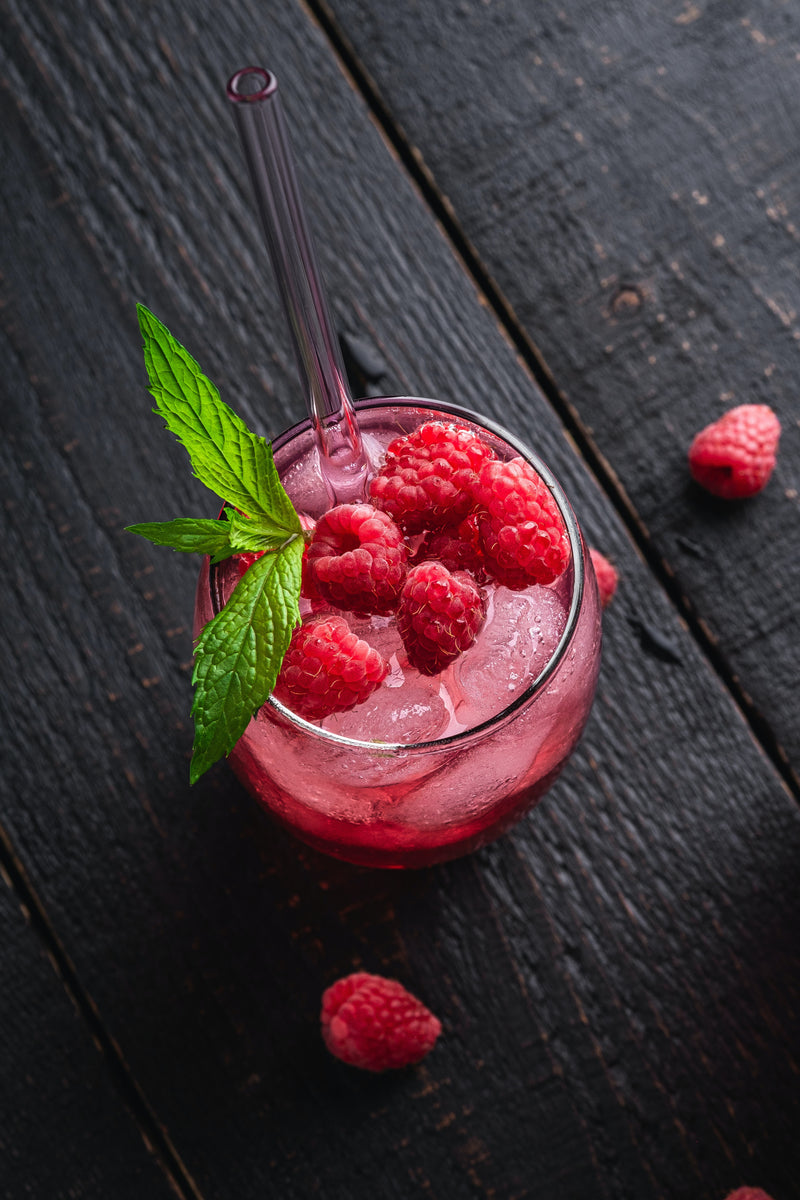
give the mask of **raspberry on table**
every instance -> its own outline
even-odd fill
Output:
[[[332,615],[313,618],[295,630],[282,663],[273,695],[298,715],[310,720],[317,720],[336,712],[343,712],[366,700],[386,677],[388,666],[378,651],[356,635],[342,616]]]
[[[386,461],[370,484],[370,498],[375,505],[387,513],[409,534],[455,524],[473,508],[473,487],[483,463],[495,458],[494,450],[471,430],[447,422],[431,421],[423,424],[409,434],[395,439],[387,446]]]
[[[709,492],[724,499],[737,499],[753,496],[764,488],[774,468],[781,429],[780,422],[769,406],[761,404],[745,404],[731,409],[718,420],[701,430],[694,438],[689,450],[689,466],[692,477]]]
[[[485,616],[485,605],[479,587],[466,572],[450,572],[440,561],[427,561],[410,568],[402,591],[397,617],[397,627],[410,662],[422,674],[431,675],[439,673],[474,642]]]
[[[328,1049],[343,1062],[374,1072],[403,1067],[420,1061],[433,1047],[441,1031],[441,1023],[422,1003],[395,980],[359,971],[340,979],[325,991],[322,998],[321,1024],[323,1038]]]
[[[307,550],[305,566],[305,593],[316,594],[336,607],[364,614],[387,613],[395,609],[406,576],[408,549],[401,530],[388,515],[369,504],[339,504],[323,515],[317,523]]]
[[[599,551],[594,548],[590,548],[589,552],[597,581],[601,605],[604,610],[613,599],[618,583],[618,574],[616,569],[610,561]]]
[[[475,489],[478,531],[487,569],[496,581],[518,591],[533,583],[549,584],[560,576],[569,562],[570,548],[564,521],[552,494],[533,467],[524,458],[518,457],[508,461],[487,462],[482,469]]]
[[[759,1188],[743,1186],[728,1195],[724,1200],[773,1200],[766,1192]]]

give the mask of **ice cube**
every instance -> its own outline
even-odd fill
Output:
[[[534,681],[548,663],[565,629],[567,610],[557,591],[549,587],[539,586],[520,592],[498,587],[489,592],[486,620],[476,642],[453,666],[450,688],[457,720],[467,727],[472,727],[491,718],[506,707]]]
[[[324,720],[323,727],[342,736],[357,740],[408,744],[436,739],[442,736],[448,727],[450,716],[446,703],[440,695],[438,678],[420,676],[417,672],[403,669],[395,654],[390,660],[390,673],[382,685],[365,701],[348,712],[332,715]]]
[[[402,645],[394,617],[377,615],[363,616],[348,612],[344,614],[353,632],[381,654],[384,660],[388,662],[402,650]]]

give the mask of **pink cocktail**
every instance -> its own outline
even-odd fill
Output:
[[[570,564],[556,582],[513,591],[490,581],[485,587],[487,616],[475,643],[439,675],[425,676],[410,666],[392,616],[348,617],[355,632],[380,650],[390,667],[386,680],[362,705],[311,724],[272,698],[258,712],[228,758],[240,781],[279,821],[309,845],[347,861],[378,867],[418,867],[462,855],[493,839],[531,809],[554,780],[577,743],[588,716],[596,686],[600,653],[600,609],[591,562],[572,511],[557,482],[537,457],[502,430],[458,408],[431,401],[408,398],[361,401],[356,408],[369,473],[378,469],[388,442],[430,420],[454,421],[475,431],[501,459],[524,456],[547,484],[562,514],[570,545]],[[300,515],[316,520],[332,505],[320,468],[319,444],[309,421],[276,438],[272,448],[282,481]],[[225,602],[240,576],[236,559],[203,570],[197,588],[196,633]],[[308,616],[312,605],[303,600],[300,612]]]

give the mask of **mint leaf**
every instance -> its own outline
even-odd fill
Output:
[[[231,529],[228,522],[212,519],[188,518],[179,518],[171,521],[142,523],[126,527],[126,531],[135,533],[158,545],[168,546],[177,551],[191,553],[207,554],[213,557],[228,556],[235,551],[231,543]]]
[[[151,393],[167,426],[189,452],[195,476],[219,496],[251,517],[263,517],[284,529],[287,536],[300,530],[299,520],[277,476],[269,443],[249,430],[245,422],[222,401],[217,390],[188,352],[147,308],[140,304],[137,308]]]
[[[289,539],[298,536],[295,534],[287,534],[283,528],[276,524],[272,524],[261,518],[248,519],[236,510],[226,510],[229,516],[228,536],[234,552],[250,552],[273,551],[281,548]]]
[[[198,638],[193,676],[195,737],[189,780],[194,783],[218,758],[231,752],[255,711],[269,698],[294,628],[300,621],[299,604],[303,542],[301,522],[279,479],[270,444],[250,431],[242,419],[223,403],[216,388],[202,373],[197,363],[148,309],[137,304],[151,393],[167,426],[188,450],[195,475],[226,502],[223,520],[187,519],[131,525],[128,530],[179,551],[208,554],[215,563],[237,552],[265,552],[243,575],[224,609],[211,620]]]
[[[241,736],[254,713],[267,699],[273,688],[293,630],[300,620],[298,602],[300,589],[303,540],[298,535],[282,548],[257,560],[242,577],[226,605],[204,628],[196,645],[193,677],[195,696],[192,711],[195,723],[195,737],[189,780],[193,783],[218,759],[228,754]]]
[[[179,518],[172,521],[141,523],[126,527],[126,531],[137,534],[157,545],[167,546],[176,551],[209,555],[215,563],[236,553],[273,551],[279,549],[291,539],[297,536],[277,527],[271,533],[272,524],[258,519],[249,520],[235,510],[226,507],[224,514],[227,520],[195,518]]]

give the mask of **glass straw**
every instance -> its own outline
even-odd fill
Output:
[[[267,245],[291,329],[308,411],[316,434],[322,472],[336,502],[359,499],[363,494],[366,466],[359,429],[337,339],[333,327],[298,184],[292,152],[275,76],[261,67],[248,66],[236,72],[228,82],[227,91],[244,152]]]

